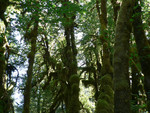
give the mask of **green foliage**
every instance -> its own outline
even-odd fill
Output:
[[[24,73],[28,64],[27,59],[34,55],[30,52],[31,48],[31,33],[33,29],[35,20],[39,20],[38,37],[37,35],[36,52],[34,61],[32,83],[31,102],[30,106],[31,112],[38,112],[37,109],[40,105],[40,112],[49,112],[50,107],[57,99],[56,97],[64,96],[57,101],[56,105],[54,105],[54,109],[59,112],[66,112],[67,106],[65,104],[69,103],[69,111],[72,111],[72,113],[78,113],[77,109],[81,109],[81,112],[93,113],[95,108],[95,101],[97,101],[96,108],[96,113],[113,113],[114,106],[113,105],[113,101],[114,95],[112,78],[110,74],[102,75],[104,69],[98,70],[97,61],[100,63],[103,61],[103,44],[100,39],[101,31],[101,27],[98,16],[96,8],[95,0],[79,0],[79,3],[71,1],[65,2],[57,0],[40,0],[31,0],[27,1],[23,0],[10,0],[13,4],[12,6],[8,7],[5,13],[6,20],[9,22],[9,25],[5,31],[1,23],[0,33],[1,31],[0,44],[0,62],[2,62],[1,67],[5,69],[4,61],[6,61],[6,57],[9,51],[8,63],[12,64]],[[111,60],[114,52],[113,45],[114,47],[115,27],[115,23],[113,17],[113,9],[112,4],[108,0],[107,7],[107,37],[108,51],[110,52]],[[149,26],[149,7],[147,7],[150,1],[146,0],[141,2],[142,10],[142,14],[138,13],[134,14],[130,21],[133,22],[133,17],[137,16],[142,15],[143,22],[147,37],[150,37]],[[77,56],[73,54],[72,48],[66,49],[66,40],[65,27],[72,27],[73,31],[68,30],[67,33],[71,34],[75,33],[75,45],[77,45],[77,49],[78,53]],[[134,62],[141,72],[141,63],[134,61],[134,57],[138,61],[138,54],[136,48],[135,40],[133,38],[130,45],[134,48],[131,52],[130,57],[130,67]],[[18,78],[13,73],[12,80],[18,79],[20,81],[17,86],[21,90],[22,94],[25,86],[25,79],[27,78],[26,74],[20,74]],[[122,82],[116,83],[118,87],[117,91],[123,88],[129,88],[127,83],[123,79]],[[146,104],[142,105],[131,105],[134,110],[146,108]],[[9,49],[4,46],[4,34],[8,40]],[[77,72],[78,74],[70,75],[74,69],[76,69],[77,63],[79,68]],[[81,66],[86,67],[93,67],[88,70],[80,71]],[[23,101],[22,104],[15,106],[21,113]],[[98,100],[95,100],[94,96],[96,91],[98,91]],[[71,48],[73,38],[69,37],[70,42],[71,42],[70,46]],[[11,85],[9,80],[7,79],[6,85]],[[114,61],[120,63],[121,60],[119,58]],[[140,80],[143,81],[145,77],[141,76]],[[3,108],[0,105],[0,111],[1,113]],[[120,47],[118,47],[117,52],[120,52]],[[77,62],[73,60],[76,56]],[[79,104],[78,96],[81,99]],[[5,9],[5,7],[1,7],[0,9]],[[18,37],[23,40],[17,40]],[[149,54],[148,56],[143,56],[150,58]],[[141,87],[142,91],[143,91],[143,86]],[[69,101],[65,102],[67,98]],[[82,79],[82,84],[80,80],[80,79]],[[81,76],[79,74],[81,71]],[[107,69],[104,70],[107,72]],[[5,6],[6,4],[2,4]],[[144,99],[141,101],[145,101]],[[1,1],[5,2],[4,0]],[[85,89],[84,84],[86,87]]]

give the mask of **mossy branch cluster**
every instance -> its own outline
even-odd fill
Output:
[[[68,113],[78,113],[79,111],[78,110],[80,109],[79,98],[78,100],[79,94],[79,90],[80,92],[79,85],[79,76],[76,74],[75,74],[71,76],[69,80],[71,87],[71,94],[72,96],[70,100],[69,105]]]
[[[111,75],[107,74],[103,76],[100,80],[101,85],[100,88],[100,95],[99,95],[96,107],[96,113],[112,113],[114,112],[113,109],[114,108],[113,103],[114,105],[113,100],[114,99],[113,92],[114,94],[112,87],[113,85]]]

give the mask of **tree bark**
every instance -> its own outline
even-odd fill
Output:
[[[4,101],[6,90],[5,92],[4,83],[4,79],[5,75],[4,77],[5,73],[5,58],[4,54],[5,50],[4,46],[5,42],[5,37],[3,33],[1,34],[0,35],[0,100],[1,112],[4,112],[5,107],[6,105],[5,106],[6,103]]]
[[[33,68],[34,61],[36,50],[36,41],[38,33],[38,21],[35,21],[34,29],[32,30],[30,34],[31,38],[31,50],[29,54],[28,55],[29,60],[28,62],[29,64],[27,72],[27,78],[24,94],[24,100],[23,113],[29,113],[30,103],[31,85],[32,87],[31,80],[32,82]]]
[[[98,100],[96,106],[96,113],[101,113],[105,112],[109,113],[113,113],[114,104],[113,101],[114,96],[113,95],[112,84],[112,80],[113,70],[110,60],[110,54],[108,44],[107,37],[108,39],[107,34],[107,6],[106,8],[107,4],[107,0],[101,0],[101,5],[99,8],[99,0],[96,0],[96,6],[99,19],[101,25],[100,30],[100,39],[102,43],[103,49],[102,63],[102,67],[100,75],[101,75],[100,83],[100,87]],[[106,80],[107,82],[104,81]],[[107,91],[110,90],[109,92]],[[109,98],[111,99],[106,99]]]
[[[0,3],[0,19],[4,22],[5,26],[0,27],[0,112],[5,113],[9,111],[10,109],[10,108],[9,104],[13,104],[12,103],[8,103],[10,99],[10,95],[7,94],[7,91],[5,87],[6,82],[5,80],[6,76],[7,76],[5,72],[6,68],[6,64],[7,58],[6,60],[5,54],[7,46],[7,39],[5,35],[5,30],[6,30],[8,22],[7,24],[4,14],[6,10],[9,5],[9,0],[1,0]],[[1,29],[1,28],[5,28],[5,29]]]
[[[76,16],[75,12],[74,14],[71,13],[70,15],[69,11],[63,14],[64,18],[63,27],[64,25],[65,31],[66,47],[64,47],[64,55],[61,55],[64,57],[63,62],[65,67],[67,68],[68,72],[66,76],[66,87],[64,93],[65,98],[64,99],[66,107],[66,113],[79,113],[80,106],[79,99],[79,76],[77,74],[77,62],[76,58],[77,52],[75,41],[74,31],[75,23],[74,21],[76,17]],[[62,7],[66,8],[66,11],[68,6],[74,4],[79,2],[76,0],[74,0],[74,3],[69,2],[69,0],[63,0],[62,3]],[[75,2],[76,1],[78,2]]]
[[[144,75],[144,86],[145,92],[147,96],[147,108],[149,113],[150,113],[150,56],[149,58],[150,52],[150,47],[147,40],[144,29],[143,30],[143,26],[141,16],[141,8],[139,4],[138,3],[139,0],[135,0],[135,4],[134,5],[136,8],[134,10],[133,18],[134,16],[133,25],[133,31],[136,43],[138,53],[140,60],[142,71]]]
[[[129,41],[131,30],[131,24],[130,19],[132,15],[133,5],[132,0],[123,0],[116,25],[116,32],[114,50],[114,88],[115,92],[114,97],[114,112],[117,113],[129,113],[131,112],[130,107],[130,92],[129,75],[129,71],[128,73],[129,67]]]

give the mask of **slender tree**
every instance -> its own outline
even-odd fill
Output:
[[[77,52],[76,46],[75,39],[74,31],[76,14],[75,11],[76,10],[75,7],[78,2],[79,1],[74,1],[74,3],[72,3],[68,0],[64,0],[60,3],[62,3],[62,7],[67,11],[63,13],[63,15],[64,21],[62,23],[64,27],[65,31],[64,32],[66,43],[66,47],[64,49],[64,57],[63,62],[65,67],[67,68],[68,72],[66,76],[66,87],[67,85],[65,92],[65,98],[66,112],[69,113],[78,113],[80,108],[79,97],[79,76],[77,74],[77,62],[76,58]],[[69,8],[72,7],[72,9]],[[74,11],[71,11],[72,10]]]
[[[31,87],[32,89],[31,85],[33,73],[33,67],[34,61],[36,50],[36,43],[38,32],[38,21],[37,17],[38,18],[37,16],[35,20],[34,23],[34,28],[30,31],[32,32],[26,32],[25,37],[26,38],[30,40],[31,40],[31,50],[28,55],[29,62],[28,60],[28,62],[29,64],[27,72],[27,78],[24,94],[24,100],[23,113],[29,113],[30,109],[30,101]]]
[[[0,26],[0,112],[5,113],[9,111],[10,110],[9,105],[7,102],[10,102],[8,101],[9,99],[10,98],[6,89],[6,76],[7,78],[6,71],[6,56],[5,58],[6,49],[9,47],[7,43],[6,30],[8,24],[4,15],[4,14],[6,10],[9,5],[9,0],[1,0],[0,3],[0,18],[4,23],[4,27],[2,23],[1,25],[3,26]]]
[[[107,1],[105,0],[101,0],[101,5],[99,9],[99,0],[96,0],[96,4],[97,12],[99,17],[100,25],[101,25],[100,30],[101,36],[100,34],[100,39],[102,43],[103,49],[102,64],[101,77],[102,77],[100,81],[100,88],[98,101],[96,107],[96,112],[99,113],[107,112],[108,113],[113,113],[113,101],[114,95],[113,97],[112,82],[113,70],[110,60],[110,56],[108,44],[107,27]]]
[[[2,33],[2,29],[0,29],[1,30],[0,33],[1,31],[0,38],[0,65],[1,63],[0,68],[0,103],[1,109],[0,107],[1,112],[4,112],[5,110],[6,105],[5,100],[6,91],[4,87],[5,82],[4,79],[5,75],[4,77],[5,73],[5,68],[6,70],[5,66],[6,68],[5,61],[5,54],[4,56],[5,50],[5,45],[4,47],[5,43],[5,38],[7,37],[3,34],[5,33]]]

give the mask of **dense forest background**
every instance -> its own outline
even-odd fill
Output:
[[[150,112],[150,0],[0,0],[0,113],[146,113]]]

